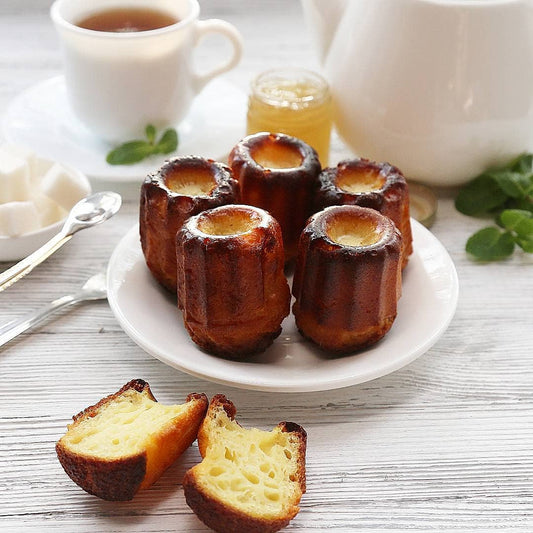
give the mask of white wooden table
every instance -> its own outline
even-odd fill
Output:
[[[188,392],[224,393],[237,405],[242,425],[269,429],[283,419],[298,422],[308,430],[308,488],[299,514],[286,531],[452,531],[456,532],[533,531],[533,257],[517,254],[512,260],[488,265],[473,264],[464,254],[465,239],[483,223],[458,214],[453,208],[453,191],[439,191],[439,213],[432,231],[452,255],[460,280],[460,296],[456,316],[440,341],[423,356],[397,373],[363,384],[327,392],[284,394],[248,391],[207,382],[172,369],[142,351],[123,333],[106,302],[78,306],[0,348],[0,531],[165,532],[207,531],[186,505],[180,483],[183,473],[199,459],[194,446],[151,488],[127,503],[108,503],[88,495],[71,482],[57,461],[54,446],[72,415],[136,377],[147,379],[160,402],[181,403]],[[114,248],[138,217],[137,184],[132,184],[121,212],[106,224],[81,233],[44,264],[0,296],[0,325],[78,288],[87,277],[105,264]],[[243,33],[246,48],[243,62],[225,78],[246,91],[251,77],[266,68],[292,63],[318,69],[297,0],[219,2],[202,1],[203,18],[222,17],[234,23]],[[49,0],[2,0],[0,7],[0,116],[19,91],[61,72],[60,49],[48,16]],[[350,154],[338,142],[333,149],[334,159]],[[218,43],[208,41],[200,54],[208,55]],[[0,271],[11,265],[2,262]]]

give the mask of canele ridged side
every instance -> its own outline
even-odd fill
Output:
[[[397,303],[401,293],[401,274],[400,255],[401,239],[395,227],[391,224],[392,229],[384,241],[368,247],[357,247],[343,246],[332,242],[322,231],[318,231],[312,218],[301,237],[293,285],[293,294],[296,299],[293,309],[297,326],[301,333],[327,351],[345,353],[361,349],[378,341],[390,329],[397,313]]]
[[[182,311],[185,325],[193,341],[209,352],[228,357],[236,358],[266,349],[281,332],[281,322],[289,311],[290,293],[283,271],[284,259],[280,228],[276,221],[264,212],[270,220],[268,225],[255,228],[246,234],[220,237],[207,236],[196,229],[197,216],[189,219],[177,236],[178,280],[178,305]],[[231,209],[239,206],[226,206]]]

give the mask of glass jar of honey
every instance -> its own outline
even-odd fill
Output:
[[[305,69],[295,68],[285,68],[266,71],[253,80],[249,100],[247,119],[247,135],[263,131],[274,133],[284,133],[298,138],[304,141],[315,149],[323,166],[328,165],[332,119],[332,103],[328,84],[325,79],[316,73]]]

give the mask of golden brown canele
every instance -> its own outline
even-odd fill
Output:
[[[391,327],[397,313],[397,303],[401,293],[401,266],[400,261],[401,235],[391,220],[373,209],[356,206],[332,206],[312,216],[302,234],[293,282],[293,294],[296,299],[293,308],[296,324],[301,333],[327,351],[338,353],[349,353],[373,344],[382,338]]]
[[[75,416],[66,433],[55,446],[58,458],[68,476],[85,491],[105,500],[121,501],[131,500],[138,491],[152,485],[161,475],[192,443],[196,438],[198,430],[208,408],[208,400],[205,394],[188,394],[185,404],[168,406],[158,403],[152,394],[148,383],[140,379],[130,381],[116,393],[112,394]]]
[[[410,219],[408,185],[403,175],[399,169],[387,163],[378,163],[363,159],[353,159],[339,162],[336,167],[326,168],[320,174],[315,206],[317,211],[332,205],[357,205],[374,209],[393,220],[402,235],[402,267],[406,266],[409,256],[412,252],[412,235]]]
[[[283,272],[284,258],[280,226],[276,220],[264,210],[252,206],[238,205],[228,205],[203,212],[187,221],[177,235],[177,248],[178,305],[183,312],[184,323],[193,341],[208,352],[236,359],[266,349],[281,332],[281,322],[290,310],[290,292]]]
[[[241,187],[241,202],[263,208],[269,212],[280,224],[282,231],[286,257],[288,261],[295,257],[299,237],[307,219],[313,211],[313,202],[319,173],[321,168],[318,156],[314,149],[301,140],[287,135],[261,132],[244,138],[234,147],[229,157],[229,163]]]
[[[176,234],[186,219],[204,210],[226,204],[238,202],[238,184],[228,166],[217,162],[197,157],[190,156],[177,158],[168,161],[157,171],[147,176],[141,188],[140,207],[140,235],[142,248],[148,268],[159,283],[171,292],[176,292],[176,262],[175,239]]]
[[[186,472],[183,482],[185,497],[188,505],[205,524],[219,533],[266,533],[275,532],[285,527],[298,512],[301,498],[306,489],[305,461],[307,436],[303,427],[291,422],[281,422],[270,432],[257,429],[243,429],[235,419],[236,411],[234,404],[222,395],[216,395],[211,401],[208,411],[198,435],[198,445],[203,461]]]

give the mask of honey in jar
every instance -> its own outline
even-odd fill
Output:
[[[317,151],[322,166],[327,166],[328,162],[332,121],[332,104],[328,84],[321,76],[311,71],[303,69],[286,69],[268,70],[258,76],[252,83],[247,116],[247,135],[260,132],[284,133],[303,140]]]

